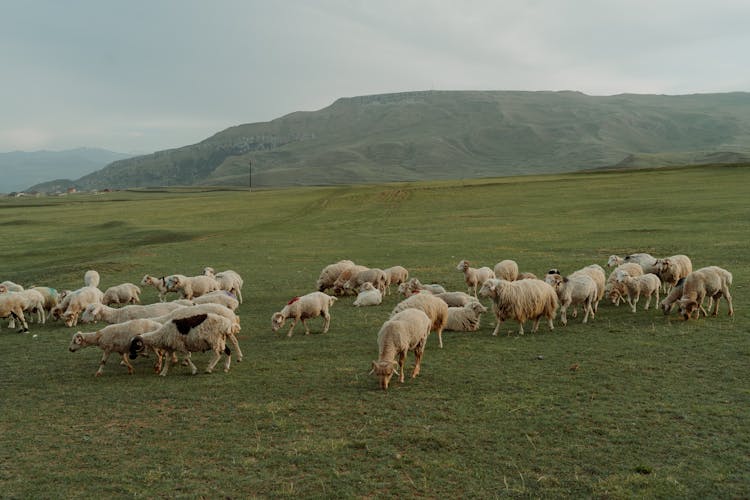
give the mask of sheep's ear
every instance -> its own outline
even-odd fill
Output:
[[[199,325],[205,321],[207,317],[207,314],[200,314],[198,315],[180,319],[174,319],[172,320],[181,334],[187,335],[191,329]]]

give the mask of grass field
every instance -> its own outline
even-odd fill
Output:
[[[0,497],[8,498],[115,497],[446,497],[742,498],[750,496],[750,321],[747,304],[750,273],[750,167],[706,167],[670,170],[254,192],[230,191],[121,192],[50,199],[11,199],[0,201],[0,280],[77,289],[87,268],[100,271],[103,288],[126,281],[138,283],[144,274],[199,274],[205,266],[237,270],[245,279],[241,343],[246,358],[227,373],[189,375],[186,367],[174,367],[166,378],[155,377],[147,360],[136,360],[132,377],[112,357],[101,378],[94,377],[101,351],[93,348],[70,354],[66,348],[74,331],[58,323],[31,324],[31,334],[0,330]],[[606,264],[607,256],[640,251],[659,256],[688,253],[696,268],[716,264],[733,272],[734,319],[722,302],[719,317],[685,322],[659,313],[601,304],[597,318],[584,326],[578,321],[518,337],[512,320],[493,338],[491,312],[478,333],[444,333],[444,350],[429,338],[420,376],[382,392],[368,370],[377,357],[376,334],[399,297],[391,294],[380,307],[358,309],[346,297],[333,305],[331,331],[319,335],[321,320],[312,320],[313,335],[303,336],[300,325],[292,339],[271,333],[269,317],[292,297],[312,290],[321,268],[344,257],[372,267],[404,266],[423,281],[443,283],[448,289],[464,290],[463,277],[454,267],[462,259],[489,266],[508,257],[539,276],[553,266],[568,272],[592,263]],[[144,302],[156,302],[154,289],[145,289]],[[193,356],[202,371],[209,355]]]

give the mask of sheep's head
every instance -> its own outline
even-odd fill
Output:
[[[458,264],[456,269],[459,271],[463,272],[470,267],[470,265],[469,261],[465,260],[461,260]]]
[[[621,282],[620,283],[624,282],[630,277],[628,272],[621,269],[617,269],[615,277],[617,282]]]
[[[607,266],[610,267],[615,267],[623,263],[624,261],[622,258],[616,255],[610,255],[608,259]]]
[[[486,297],[496,297],[498,293],[498,287],[500,280],[495,278],[492,278],[485,281],[482,285],[479,291],[479,295]]]
[[[135,359],[138,357],[138,353],[142,352],[146,348],[142,338],[139,336],[135,336],[131,341],[129,351],[129,359]]]
[[[203,271],[203,274],[206,276],[214,277],[215,276],[215,272],[213,268],[211,267],[205,267]]]
[[[660,306],[662,309],[664,315],[669,315],[674,306],[674,303],[669,303],[669,299],[665,299],[661,301]]]
[[[84,347],[84,341],[82,333],[79,330],[72,338],[71,342],[69,346],[69,351],[74,352]]]
[[[370,282],[366,282],[362,284],[360,288],[361,291],[371,291],[375,289],[374,285]]]
[[[372,369],[370,373],[378,376],[381,389],[386,390],[394,373],[398,375],[398,364],[396,361],[372,361]]]
[[[143,285],[153,285],[153,279],[150,275],[146,274],[142,279],[140,283]]]
[[[684,320],[689,320],[692,316],[695,311],[699,310],[699,305],[697,301],[689,299],[682,299],[678,301],[680,309],[680,313]]]
[[[620,290],[616,288],[612,288],[609,293],[609,297],[612,303],[618,306],[620,301],[622,297]]]
[[[0,294],[9,292],[8,291],[8,287],[5,285],[0,284]]]
[[[102,304],[93,303],[88,305],[84,311],[81,316],[81,322],[86,323],[93,322],[97,320],[102,308]]]
[[[272,315],[272,330],[275,332],[284,325],[286,317],[285,319],[284,315],[280,312],[277,312]]]
[[[477,314],[481,314],[485,312],[487,312],[487,308],[484,305],[477,301],[472,301],[468,304],[470,308],[470,309],[474,311]]]
[[[554,287],[555,287],[559,280],[561,280],[561,275],[558,273],[551,272],[553,271],[557,271],[553,269],[548,272],[545,276],[544,281]]]

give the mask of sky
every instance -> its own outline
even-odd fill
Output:
[[[420,90],[577,90],[593,96],[624,93],[669,94],[750,91],[750,28],[750,0],[349,0],[0,0],[0,152],[73,149],[79,147],[102,148],[124,153],[148,153],[195,143],[233,125],[271,120],[295,111],[310,111],[324,108],[340,97]]]

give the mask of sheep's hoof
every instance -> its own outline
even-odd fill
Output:
[[[211,374],[212,372],[212,370],[210,369],[206,369],[205,372],[207,374]]]
[[[100,372],[96,372],[95,375],[95,377],[99,377],[103,374]]]

